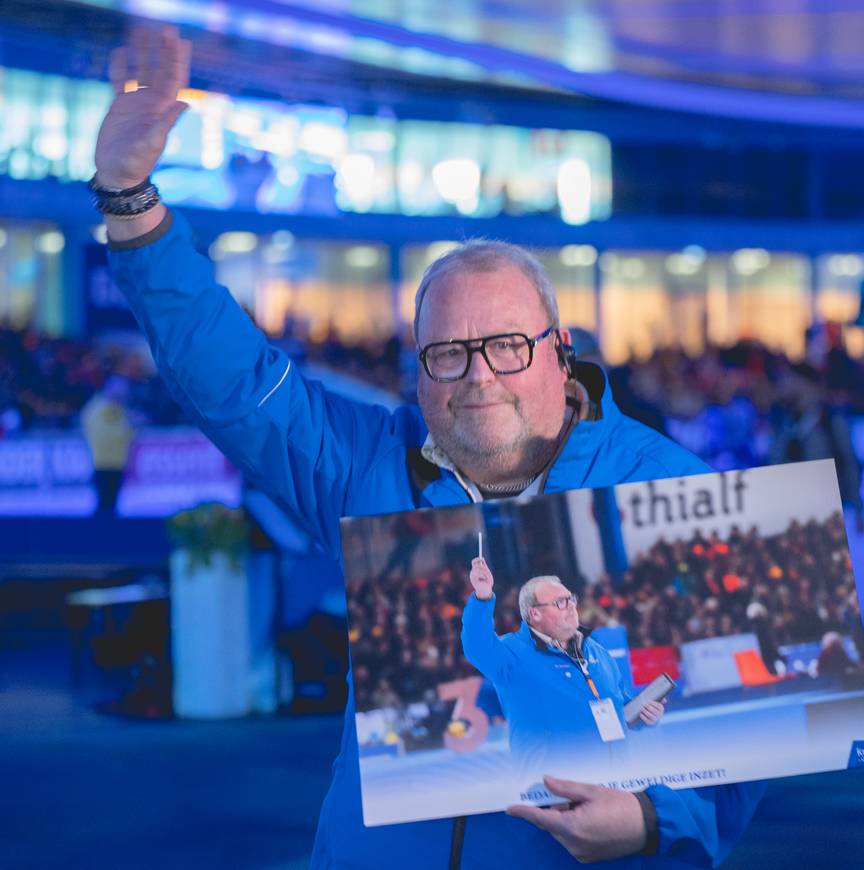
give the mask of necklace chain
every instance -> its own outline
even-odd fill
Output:
[[[527,479],[516,483],[498,484],[478,484],[478,488],[485,491],[506,493],[511,492],[518,492],[524,490],[534,482],[539,475],[535,475]]]

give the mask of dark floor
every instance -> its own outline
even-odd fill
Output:
[[[201,868],[224,870],[294,870],[307,865],[318,808],[327,784],[342,725],[340,717],[262,718],[231,722],[134,721],[95,713],[69,682],[68,651],[59,636],[37,647],[0,650],[0,866],[5,870],[45,870],[56,867],[91,870]],[[730,870],[810,870],[864,867],[864,770],[789,779],[773,783],[742,843],[724,866]]]
[[[0,652],[0,864],[3,870],[45,870],[52,867],[124,870],[185,868],[285,870],[307,866],[319,807],[329,781],[329,770],[341,732],[341,717],[277,717],[215,722],[133,720],[95,713],[69,685],[66,649],[55,642],[41,648]]]

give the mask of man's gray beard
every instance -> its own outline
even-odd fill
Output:
[[[516,439],[508,444],[484,445],[476,442],[468,443],[461,439],[454,428],[445,428],[442,432],[434,434],[435,441],[460,470],[468,467],[481,470],[483,477],[511,479],[539,474],[547,462],[555,445],[555,441],[538,436]]]

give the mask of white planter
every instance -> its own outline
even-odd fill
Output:
[[[247,577],[245,563],[238,569],[232,567],[224,553],[213,554],[209,565],[190,568],[189,554],[182,549],[171,554],[171,617],[173,676],[173,699],[175,715],[188,718],[226,718],[246,715],[250,710],[250,649]]]

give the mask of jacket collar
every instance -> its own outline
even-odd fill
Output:
[[[529,624],[523,620],[517,634],[524,642],[530,644],[539,651],[545,652],[550,651],[570,654],[543,633],[531,628]],[[578,642],[578,649],[581,655],[584,649],[584,643],[591,631],[580,630],[577,632]]]
[[[579,383],[585,386],[590,400],[597,409],[593,419],[582,420],[571,430],[565,443],[548,472],[544,488],[545,492],[556,492],[584,487],[598,455],[609,434],[619,423],[623,416],[613,399],[606,372],[597,364],[580,362],[575,365]]]

